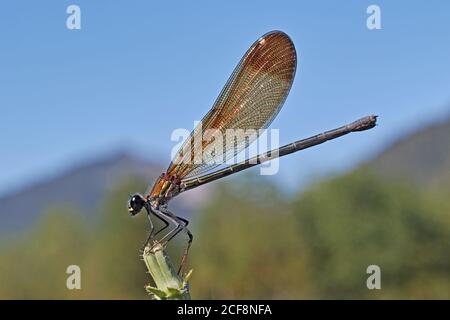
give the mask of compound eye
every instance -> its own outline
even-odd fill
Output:
[[[128,207],[128,211],[133,215],[138,214],[141,210],[145,203],[144,199],[139,195],[133,195],[129,200]]]
[[[134,196],[131,201],[132,207],[135,210],[139,208],[139,200],[138,200],[139,198],[135,197],[137,196]]]

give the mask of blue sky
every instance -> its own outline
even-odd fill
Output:
[[[170,134],[174,128],[189,128],[207,112],[238,61],[250,45],[263,34],[273,29],[283,30],[291,36],[297,48],[299,59],[296,78],[290,95],[272,127],[279,128],[282,144],[344,124],[362,116],[375,113],[380,116],[378,127],[370,132],[355,134],[282,160],[277,181],[293,186],[299,185],[312,177],[347,168],[375,154],[392,141],[408,132],[450,113],[450,1],[221,1],[60,1],[11,1],[2,3],[0,13],[0,151],[0,194],[69,168],[80,162],[126,147],[146,157],[165,163],[170,162],[170,151],[175,142],[170,141]],[[366,9],[372,3],[381,7],[382,30],[368,30],[366,26]],[[67,16],[66,9],[72,3],[81,7],[81,30],[68,30],[65,25]]]

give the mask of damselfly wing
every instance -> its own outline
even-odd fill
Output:
[[[146,198],[164,200],[173,196],[182,180],[188,177],[198,176],[215,168],[220,164],[219,159],[225,162],[243,150],[259,136],[260,130],[268,127],[280,110],[291,88],[296,69],[296,53],[294,45],[290,38],[284,33],[279,31],[274,31],[264,35],[250,47],[237,66],[211,109],[200,122],[180,149],[164,174],[157,181]],[[212,133],[218,133],[225,137],[227,130],[234,130],[235,136],[234,143],[224,144],[220,150],[216,150]],[[252,128],[256,134],[250,136],[246,134]],[[213,147],[216,152],[213,156],[210,151]]]

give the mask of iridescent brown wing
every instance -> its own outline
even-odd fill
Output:
[[[250,47],[237,66],[211,109],[206,115],[184,143],[169,166],[167,174],[171,176],[175,175],[181,179],[198,175],[210,170],[233,157],[244,149],[258,137],[261,129],[267,128],[280,110],[289,92],[294,78],[296,67],[296,53],[294,45],[291,40],[285,33],[278,31],[273,31],[266,34],[259,39]],[[227,143],[225,137],[227,129],[242,129],[247,131],[234,131],[233,143]],[[217,134],[222,135],[222,147],[218,148],[217,140]],[[255,130],[254,134],[248,135],[250,129]]]

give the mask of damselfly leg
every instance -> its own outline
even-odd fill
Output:
[[[171,222],[175,227],[164,235],[161,239],[157,240],[151,245],[150,250],[153,250],[156,245],[160,244],[164,246],[177,235],[183,230],[185,230],[189,238],[187,246],[184,251],[180,262],[180,266],[178,270],[178,274],[184,271],[186,265],[188,253],[192,243],[193,239],[193,235],[187,227],[189,221],[181,217],[177,216],[168,210],[164,207],[161,207],[158,209],[148,206],[147,210],[150,223],[151,227],[151,231],[144,245],[144,249],[148,245],[150,241],[154,239],[161,232],[169,227]],[[155,233],[153,233],[154,229],[153,224],[151,220],[150,214],[152,214],[162,221],[166,225]]]

